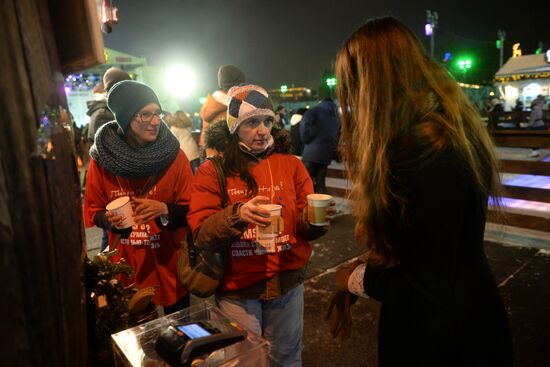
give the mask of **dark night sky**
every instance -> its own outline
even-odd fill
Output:
[[[198,93],[203,94],[217,87],[216,74],[219,65],[232,63],[242,68],[247,75],[247,80],[269,88],[284,84],[316,88],[321,81],[325,70],[330,69],[336,52],[349,34],[367,19],[375,16],[394,15],[414,30],[429,49],[429,39],[423,35],[427,9],[439,12],[439,28],[435,40],[436,57],[442,60],[444,51],[452,51],[454,56],[462,50],[479,54],[480,74],[493,75],[498,68],[498,50],[494,47],[498,29],[506,30],[505,61],[511,54],[511,45],[519,41],[524,54],[532,54],[541,40],[545,49],[550,48],[550,0],[514,0],[514,5],[506,5],[509,1],[458,0],[452,1],[360,0],[301,0],[256,1],[246,0],[160,0],[156,1],[134,0],[112,0],[119,9],[119,22],[113,29],[113,33],[103,35],[106,46],[120,51],[147,58],[150,64],[169,64],[177,62],[187,65],[196,72],[199,80]]]

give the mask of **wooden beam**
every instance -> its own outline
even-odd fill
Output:
[[[531,161],[515,160],[500,160],[501,167],[500,168],[500,172],[508,173],[537,175],[550,176],[550,162]]]
[[[504,185],[504,196],[506,197],[523,200],[550,203],[550,189],[545,189],[535,188],[515,186],[508,185]]]
[[[550,218],[539,217],[537,216],[532,216],[514,213],[507,213],[502,220],[494,220],[494,222],[517,227],[531,229],[546,232],[550,232]],[[489,211],[489,214],[495,214],[494,211]],[[493,217],[498,218],[498,215]]]
[[[507,147],[534,148],[545,148],[550,147],[550,131],[524,130],[509,130],[489,129],[490,132],[496,145],[498,146]]]

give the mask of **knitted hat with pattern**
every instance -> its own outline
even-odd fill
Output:
[[[231,88],[228,93],[227,125],[231,134],[235,133],[241,123],[249,118],[257,116],[267,116],[274,117],[273,109],[267,93],[263,88],[255,85],[240,85]]]

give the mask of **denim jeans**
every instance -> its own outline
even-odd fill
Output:
[[[236,321],[243,327],[267,339],[270,343],[269,362],[269,367],[298,367],[302,365],[301,357],[302,345],[304,300],[303,296],[304,286],[301,284],[277,299],[266,301],[254,299],[233,299],[216,295],[216,301],[219,308],[228,316]]]

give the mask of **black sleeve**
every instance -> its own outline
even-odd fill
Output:
[[[403,184],[408,205],[404,216],[405,222],[395,223],[396,237],[400,247],[400,264],[392,268],[375,268],[367,266],[364,277],[364,288],[367,295],[384,303],[406,304],[414,299],[419,299],[438,303],[443,302],[449,296],[457,266],[457,253],[463,239],[463,226],[469,191],[473,184],[468,173],[457,161],[446,155],[420,169],[404,174],[399,178]]]
[[[189,211],[189,205],[180,205],[172,203],[164,203],[167,205],[169,214],[168,215],[169,222],[165,227],[159,218],[156,219],[156,223],[160,228],[164,228],[170,230],[175,230],[179,228],[188,226],[187,221],[187,214]]]
[[[106,214],[105,216],[106,211],[99,211],[101,212],[97,212],[94,218],[94,224],[99,227],[110,231],[115,234],[120,234],[122,239],[123,238],[127,238],[131,235],[132,230],[131,226],[130,228],[119,229],[110,225],[112,224],[106,219]]]

